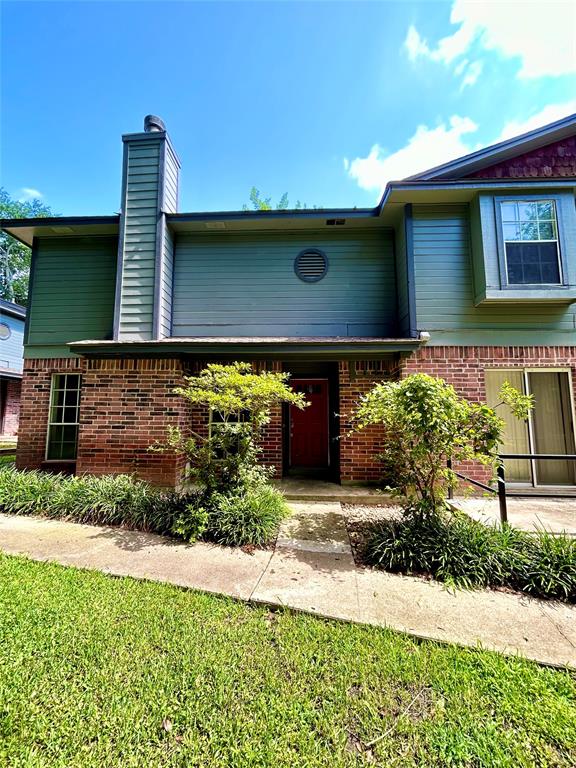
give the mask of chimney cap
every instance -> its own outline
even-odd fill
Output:
[[[165,125],[163,121],[160,117],[153,115],[147,115],[144,119],[144,132],[165,132],[166,130]]]

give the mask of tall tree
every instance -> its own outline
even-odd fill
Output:
[[[6,233],[0,231],[0,298],[21,304],[26,305],[28,296],[28,283],[30,266],[31,250],[27,247]],[[12,198],[4,188],[0,188],[0,219],[48,217],[54,215],[49,207],[44,204],[37,198],[27,201],[19,201]]]

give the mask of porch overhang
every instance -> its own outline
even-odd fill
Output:
[[[427,338],[313,337],[194,337],[190,338],[171,338],[155,341],[107,341],[91,340],[70,342],[68,346],[73,353],[85,357],[139,357],[193,357],[198,359],[217,358],[221,359],[282,360],[305,360],[310,359],[339,360],[383,359],[395,354],[409,355],[426,343]]]

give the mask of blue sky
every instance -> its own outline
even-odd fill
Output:
[[[325,207],[374,205],[387,179],[406,176],[495,141],[576,112],[576,10],[573,2],[472,2],[465,0],[434,2],[163,2],[136,0],[121,2],[1,2],[1,56],[0,183],[19,199],[38,194],[55,212],[67,215],[109,214],[118,210],[121,167],[121,134],[139,131],[146,113],[162,116],[182,163],[180,210],[224,210],[241,208],[253,184],[276,201],[286,191],[292,203],[297,200]]]

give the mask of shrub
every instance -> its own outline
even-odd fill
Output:
[[[286,516],[288,509],[281,493],[264,482],[268,474],[266,469],[258,467],[246,472],[243,487],[227,494],[209,493],[205,490],[183,495],[153,487],[128,475],[104,476],[72,476],[54,475],[37,471],[20,471],[10,468],[0,470],[0,511],[20,515],[36,515],[82,523],[122,526],[126,528],[176,536],[190,542],[201,539],[232,546],[249,544],[258,545],[267,543],[274,538],[281,520]]]
[[[400,381],[376,384],[361,400],[352,416],[353,427],[358,431],[376,423],[384,427],[381,457],[385,476],[392,479],[394,491],[405,496],[412,506],[419,504],[422,511],[433,513],[443,508],[447,487],[456,485],[456,475],[446,467],[448,461],[476,460],[486,465],[494,466],[497,461],[497,451],[502,438],[504,423],[491,408],[482,404],[471,403],[458,395],[453,387],[440,378],[419,373],[411,375]],[[502,403],[506,403],[517,418],[526,418],[532,405],[531,396],[522,395],[506,382],[500,392]]]
[[[102,476],[70,476],[56,475],[35,471],[20,471],[10,468],[3,468],[0,472],[0,511],[23,515],[33,514],[91,524],[120,525],[129,528],[166,534],[171,530],[175,515],[187,501],[174,492],[157,489],[128,475]]]
[[[280,522],[287,516],[289,511],[285,499],[279,491],[268,485],[259,484],[254,486],[248,486],[238,493],[230,494],[213,494],[212,499],[212,507],[207,537],[217,543],[230,546],[261,545],[271,542],[277,533]]]
[[[553,534],[541,528],[535,536],[528,540],[522,558],[517,559],[518,569],[513,568],[511,582],[516,587],[532,595],[543,596],[576,602],[576,539],[563,535]]]
[[[294,392],[288,385],[289,373],[264,371],[256,374],[249,363],[235,362],[230,364],[210,364],[195,377],[186,377],[186,386],[173,390],[192,406],[200,408],[211,414],[212,427],[208,437],[194,433],[186,435],[176,426],[167,425],[167,441],[154,443],[149,449],[153,451],[173,451],[186,454],[190,464],[190,473],[193,480],[209,493],[242,492],[246,485],[246,477],[257,470],[261,449],[259,444],[263,429],[270,421],[272,409],[284,403],[303,409],[306,405],[303,394]],[[270,475],[262,476],[262,482],[266,482]]]
[[[501,527],[487,526],[471,519],[463,513],[448,513],[429,516],[410,509],[401,519],[385,521],[374,525],[368,533],[365,550],[365,558],[369,564],[394,572],[426,574],[455,587],[507,586],[535,596],[561,599],[571,602],[576,602],[576,541],[565,535],[554,535],[542,530],[533,534],[523,532],[506,525]]]
[[[209,511],[206,505],[202,494],[198,494],[198,497],[186,505],[182,511],[176,515],[174,522],[171,529],[172,534],[190,543],[202,538],[208,528],[210,519]]]

